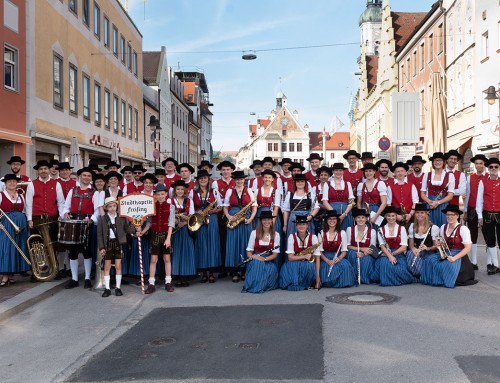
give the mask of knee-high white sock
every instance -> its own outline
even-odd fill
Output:
[[[122,277],[121,273],[119,276],[117,273],[116,278],[116,288],[121,288],[121,283]]]
[[[155,277],[150,277],[148,281],[150,283],[148,284],[155,285]]]
[[[470,259],[472,264],[477,265],[477,244],[472,244],[471,247],[470,255]]]
[[[92,264],[92,259],[90,258],[88,259],[84,259],[85,277],[85,279],[90,279],[91,270]]]
[[[172,278],[171,276],[167,276],[166,275],[165,280],[166,285],[167,283],[171,283],[172,279]]]
[[[103,278],[104,280],[105,288],[109,290],[110,288],[110,276],[104,276]]]
[[[78,260],[70,260],[70,266],[72,275],[72,279],[76,281],[78,281]]]
[[[64,262],[65,260],[65,252],[57,252],[57,258],[59,270],[64,270],[65,266]]]
[[[487,247],[486,252],[486,261],[487,265],[491,265],[492,264],[493,254],[496,254],[496,248],[493,248]]]
[[[492,253],[492,264],[496,267],[498,267],[498,248],[493,248],[494,251]]]

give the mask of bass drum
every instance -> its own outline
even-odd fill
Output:
[[[89,225],[87,221],[83,220],[59,220],[58,242],[62,244],[76,245],[77,244],[85,244],[88,233]]]

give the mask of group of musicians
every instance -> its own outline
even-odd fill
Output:
[[[4,175],[0,183],[0,261],[1,287],[15,282],[14,274],[27,272],[31,268],[22,253],[29,254],[27,234],[40,234],[46,251],[52,248],[57,259],[56,279],[71,276],[65,287],[70,289],[78,286],[78,256],[84,255],[84,288],[92,288],[91,275],[99,254],[103,260],[105,289],[103,296],[109,296],[114,263],[115,295],[121,295],[122,275],[138,277],[143,272],[147,277],[146,294],[155,293],[157,281],[164,279],[166,292],[173,292],[175,287],[184,287],[197,277],[200,283],[212,283],[229,275],[235,283],[244,281],[242,292],[260,293],[277,288],[295,291],[316,287],[349,287],[360,283],[393,286],[418,282],[429,285],[450,287],[474,284],[474,272],[477,268],[477,246],[478,228],[482,229],[487,245],[487,275],[499,273],[497,254],[500,234],[500,160],[479,155],[472,158],[476,172],[467,177],[455,167],[463,157],[455,150],[429,156],[430,172],[422,172],[426,161],[418,154],[405,163],[382,159],[377,162],[371,153],[349,150],[344,156],[348,164],[336,163],[331,167],[321,165],[323,158],[314,152],[308,159],[310,170],[286,157],[278,163],[271,157],[252,161],[252,179],[228,161],[219,162],[220,179],[212,180],[213,164],[203,160],[196,169],[186,163],[180,164],[173,158],[164,159],[162,167],[148,174],[142,165],[121,166],[112,160],[102,169],[92,164],[76,171],[77,180],[71,178],[73,168],[66,162],[40,160],[34,167],[38,177],[33,180],[19,173],[25,160],[15,155],[8,162],[12,171]],[[155,197],[156,213],[137,228],[117,215],[117,200],[134,192]],[[198,214],[197,228],[192,229],[189,218]],[[465,196],[464,212],[459,209],[459,196]],[[77,237],[65,238],[78,224]],[[142,245],[142,266],[137,245],[140,236]],[[33,279],[41,279],[33,269]]]

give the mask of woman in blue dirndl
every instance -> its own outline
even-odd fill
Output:
[[[318,240],[323,242],[319,248],[321,256],[316,258],[316,288],[325,287],[330,287],[341,288],[353,286],[356,280],[355,271],[353,267],[345,257],[347,252],[347,242],[345,230],[341,230],[339,215],[335,210],[330,210],[325,212],[323,229],[318,236]]]
[[[440,236],[438,239],[438,246],[441,248],[442,254],[434,254],[430,255],[423,265],[420,280],[422,284],[452,288],[458,286],[471,285],[477,283],[474,277],[474,270],[471,262],[468,256],[472,243],[469,229],[458,222],[462,213],[458,206],[449,204],[443,211],[446,216],[447,223],[440,228]]]
[[[437,253],[436,241],[439,235],[439,228],[435,225],[433,225],[429,218],[429,209],[426,204],[421,203],[417,203],[414,208],[415,212],[415,220],[409,227],[408,237],[409,239],[409,248],[406,254],[408,269],[415,278],[419,279],[423,265],[431,254]]]
[[[397,214],[398,212],[394,206],[387,206],[383,213],[387,223],[378,229],[378,240],[380,245],[381,253],[375,264],[375,271],[373,279],[380,279],[380,286],[396,286],[413,283],[414,277],[408,270],[405,253],[407,249],[407,234],[404,226],[397,224]]]
[[[189,216],[194,214],[194,205],[192,200],[188,195],[188,184],[183,180],[176,180],[171,186],[173,189],[173,195],[171,201],[176,211],[176,228],[172,237],[172,253],[171,257],[172,271],[172,275],[178,277],[176,287],[185,287],[189,286],[188,279],[196,275],[195,255],[194,246],[194,242],[192,237],[188,230],[187,224],[187,220],[179,215]]]
[[[308,225],[308,233],[314,233],[314,227],[313,220],[315,216],[319,211],[319,205],[313,188],[309,188],[307,179],[304,174],[299,174],[294,176],[294,190],[288,191],[282,206],[284,220],[283,231],[287,235],[287,239],[291,235],[296,233],[295,221],[297,216],[306,216]]]
[[[422,182],[421,195],[421,199],[426,202],[430,209],[430,218],[433,223],[440,227],[446,222],[445,217],[442,213],[454,195],[455,178],[452,172],[446,172],[444,166],[445,155],[441,152],[436,152],[428,159],[431,161],[433,170],[430,172],[424,174]]]
[[[280,288],[289,291],[301,291],[312,287],[316,279],[316,270],[315,263],[310,261],[311,256],[315,257],[320,255],[318,248],[299,256],[300,252],[318,243],[318,238],[312,233],[308,231],[309,222],[307,216],[303,215],[297,215],[295,222],[297,232],[289,236],[287,242],[287,251],[288,261],[283,264],[280,273]]]
[[[342,230],[347,230],[353,226],[353,218],[351,212],[352,206],[351,202],[354,201],[354,197],[351,183],[343,180],[343,176],[345,167],[342,163],[334,163],[333,168],[333,177],[330,182],[325,185],[322,192],[322,203],[326,210],[335,210],[340,213],[339,217],[341,224]]]
[[[356,225],[349,228],[346,234],[346,238],[348,250],[347,258],[351,265],[357,273],[357,283],[369,284],[374,283],[380,282],[372,279],[375,268],[375,257],[378,256],[378,250],[376,247],[376,232],[371,227],[367,225],[369,214],[365,209],[354,208],[352,212]]]
[[[280,234],[274,230],[273,221],[275,217],[271,211],[263,211],[259,216],[259,223],[256,230],[252,231],[248,243],[246,256],[250,260],[246,264],[246,276],[244,286],[241,292],[261,293],[279,288],[278,287],[278,269],[274,261],[279,255],[280,249],[275,247],[280,245]]]
[[[252,223],[257,211],[257,205],[252,190],[244,186],[246,176],[243,171],[234,171],[231,176],[235,181],[235,187],[227,190],[224,200],[223,208],[224,214],[228,221],[228,225],[234,224],[235,220],[234,216],[253,201],[254,201],[246,211],[244,215],[244,220],[232,229],[229,225],[227,229],[226,246],[226,254],[225,265],[226,269],[232,276],[232,281],[236,283],[240,281],[240,275],[236,269],[236,266],[241,263],[243,254],[245,254],[252,229]]]
[[[370,216],[370,222],[373,229],[378,230],[378,225],[374,224],[382,214],[387,204],[387,185],[382,181],[376,178],[376,173],[378,169],[376,165],[371,163],[365,163],[362,169],[364,173],[364,180],[358,184],[357,191],[357,203],[358,207],[364,209],[368,206],[370,211],[374,213],[374,214]]]
[[[212,189],[209,181],[210,175],[207,170],[199,170],[197,174],[195,187],[192,192],[195,212],[199,213],[215,202],[215,204],[207,216],[208,223],[203,225],[196,231],[195,252],[196,267],[201,273],[200,283],[215,283],[215,278],[213,273],[221,264],[221,254],[219,234],[219,226],[218,219],[216,215],[222,208],[222,201],[219,194],[216,190]]]
[[[8,233],[25,255],[29,257],[26,244],[27,238],[27,221],[24,213],[25,207],[25,203],[24,196],[17,192],[17,184],[20,179],[14,174],[6,174],[3,179],[5,183],[5,190],[0,193],[0,206],[5,215],[1,217],[0,222],[3,226],[5,230],[0,231],[0,274],[2,274],[1,287],[14,283],[13,277],[14,273],[24,272],[28,271],[30,267],[5,233]],[[22,230],[17,235],[13,226],[7,217]]]

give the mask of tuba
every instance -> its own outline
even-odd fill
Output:
[[[31,260],[32,268],[32,272],[35,278],[40,281],[50,281],[55,278],[58,271],[56,258],[55,255],[49,232],[49,224],[52,223],[48,221],[36,226],[38,226],[39,234],[34,234],[29,237],[27,241],[27,245]]]
[[[245,221],[246,218],[245,215],[247,211],[252,205],[255,201],[257,199],[254,199],[246,205],[239,211],[234,215],[232,220],[227,222],[227,228],[232,229],[236,228],[238,225]]]
[[[199,213],[196,213],[190,216],[188,222],[188,229],[193,232],[194,232],[200,229],[200,228],[203,224],[207,224],[209,223],[209,219],[208,215],[209,211],[213,209],[217,202],[217,200],[215,200],[211,203]]]

